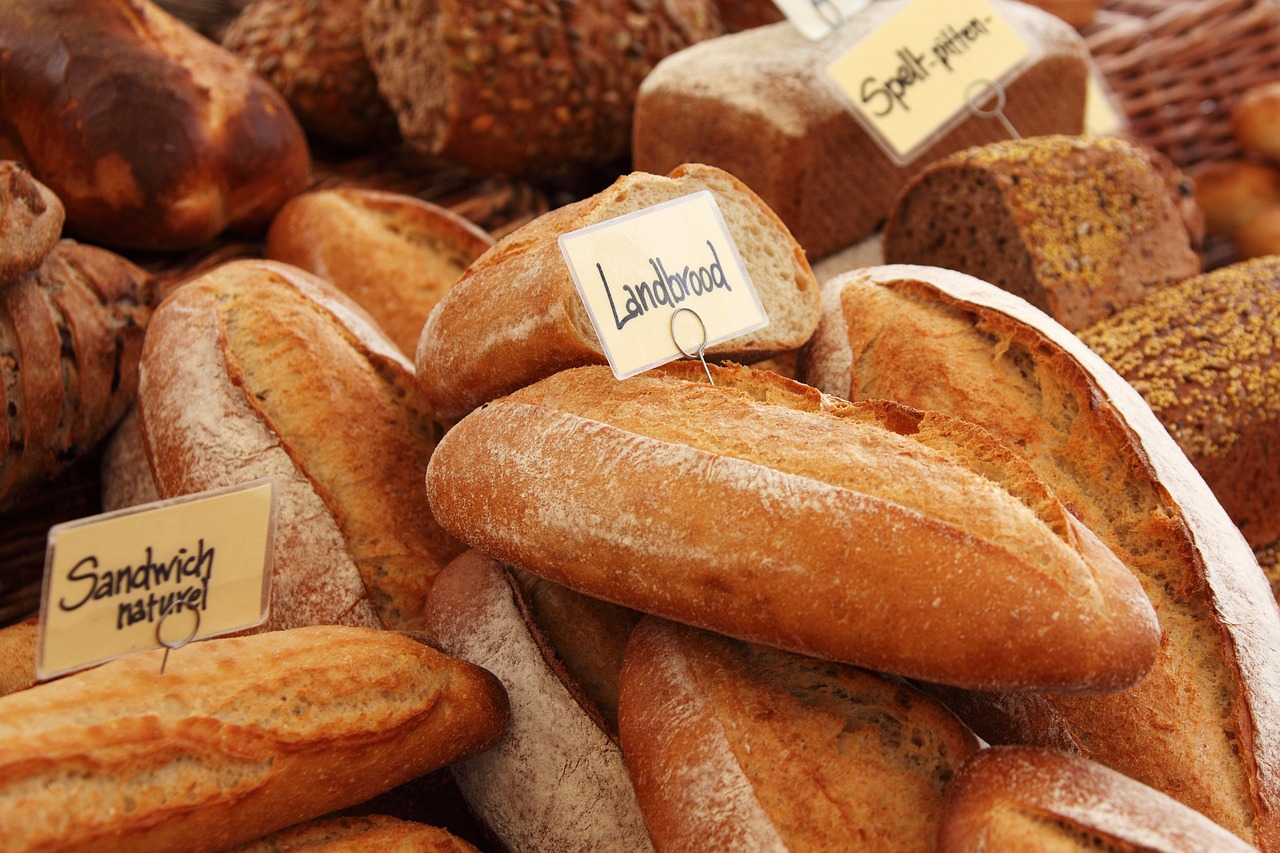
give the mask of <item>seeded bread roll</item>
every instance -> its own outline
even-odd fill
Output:
[[[848,399],[893,399],[966,418],[986,428],[1022,453],[1056,495],[1124,561],[1146,590],[1159,617],[1163,637],[1156,663],[1136,688],[1105,697],[947,691],[945,701],[988,742],[1037,744],[1076,750],[1183,802],[1265,850],[1280,849],[1280,649],[1280,615],[1248,545],[1195,469],[1137,392],[1080,340],[1025,302],[994,286],[957,272],[925,267],[885,266],[845,275],[824,285],[824,319],[802,363],[801,376],[821,389]]]
[[[662,850],[932,850],[947,786],[964,761],[979,748],[979,740],[949,712],[912,688],[868,672],[736,641],[711,633],[651,618],[640,622],[626,648],[620,690],[620,726],[625,755],[655,848]]]
[[[763,328],[707,349],[709,358],[757,361],[800,346],[810,337],[817,321],[818,286],[802,250],[783,225],[749,188],[725,171],[689,163],[665,177],[641,173],[626,175],[596,195],[549,212],[510,234],[475,262],[429,316],[416,352],[417,377],[439,417],[454,420],[487,401],[569,367],[606,363],[606,358],[556,240],[563,234],[706,189],[712,193],[770,322]]]
[[[1022,747],[997,747],[978,752],[964,764],[947,791],[937,846],[939,853],[984,853],[988,851],[1031,850],[1090,853],[1098,851],[1144,851],[1148,853],[1182,853],[1195,850],[1246,853],[1255,849],[1201,815],[1165,795],[1094,762],[1059,752]]]
[[[305,187],[311,162],[305,138],[282,96],[230,54],[147,0],[27,0],[0,4],[0,53],[6,56],[5,73],[0,78],[0,155],[25,163],[65,204],[68,233],[89,242],[121,249],[168,251],[196,247],[228,228],[251,229],[264,226],[279,204]]]
[[[444,651],[492,671],[506,686],[512,705],[511,721],[502,738],[489,751],[453,766],[454,776],[473,812],[510,851],[641,851],[652,850],[617,739],[617,680],[626,638],[639,615],[535,580],[519,581],[508,568],[473,550],[452,561],[442,572],[429,597],[425,630]],[[575,608],[575,622],[557,621],[564,606]],[[581,666],[583,655],[601,659]],[[588,691],[583,674],[595,689]],[[555,645],[553,638],[569,640]],[[552,632],[542,630],[550,621]]]
[[[287,202],[274,218],[267,234],[266,256],[307,270],[329,280],[369,312],[399,348],[412,358],[429,313],[475,259],[494,244],[494,240],[475,225],[445,209],[412,196],[375,190],[339,188],[304,193]]]
[[[606,366],[567,370],[478,409],[450,429],[428,467],[427,493],[440,524],[477,550],[588,595],[747,640],[890,672],[961,685],[1089,693],[1124,689],[1140,678],[1156,651],[1155,616],[1135,579],[1057,501],[1018,457],[970,424],[881,402],[853,407],[774,374],[735,366],[711,370],[714,386],[694,361],[618,381]]]
[[[1080,338],[1131,383],[1163,423],[1254,548],[1280,540],[1280,257],[1269,256],[1217,269],[1153,293],[1139,303],[1080,332]]]
[[[57,243],[61,235],[65,212],[61,202],[48,187],[36,180],[23,165],[14,161],[0,160],[0,286],[22,274],[36,268]]]
[[[819,41],[809,40],[787,21],[705,41],[663,60],[644,81],[636,101],[632,153],[633,168],[661,174],[684,162],[698,162],[720,167],[748,184],[785,223],[813,260],[871,236],[878,228],[900,186],[928,162],[967,147],[1008,137],[998,120],[966,116],[911,163],[901,167],[877,144],[827,77],[826,68],[903,8],[906,0],[880,0],[849,18],[836,32]],[[1088,50],[1078,34],[1061,19],[1022,3],[991,0],[1000,15],[1017,26],[1038,53],[1034,62],[1007,85],[1006,118],[1025,136],[1082,132],[1089,65]]]
[[[366,56],[361,35],[364,0],[253,0],[230,22],[222,38],[222,46],[243,60],[249,69],[263,77],[284,96],[304,129],[314,138],[352,149],[389,143],[398,137],[395,115],[377,89],[377,82]]]
[[[37,268],[0,286],[0,412],[4,413],[5,452],[0,459],[0,510],[10,508],[102,440],[133,402],[137,391],[140,351],[153,304],[153,277],[126,259],[103,249],[63,239],[48,253]]]
[[[487,748],[501,734],[508,715],[507,699],[499,682],[486,671],[444,655],[414,637],[390,631],[320,626],[193,643],[172,651],[161,675],[162,650],[134,654],[0,699],[0,825],[5,827],[5,850],[89,849],[105,851],[217,851],[363,801],[399,784]]]
[[[1183,215],[1183,203],[1191,188],[1169,164],[1156,161],[1158,155],[1117,138],[1052,136],[1004,142],[968,149],[932,164],[906,184],[894,202],[884,228],[883,249],[886,264],[916,264],[957,270],[997,285],[1025,299],[1074,332],[1140,300],[1146,293],[1201,272],[1201,261],[1196,249],[1203,236],[1197,223],[1194,236]]]
[[[665,56],[723,31],[714,0],[670,0],[657,4],[636,0],[598,0],[592,3],[553,4],[506,0],[369,0],[364,13],[363,41],[380,89],[396,113],[402,135],[413,146],[431,155],[443,155],[480,173],[526,174],[562,170],[571,165],[611,163],[627,155],[636,89],[655,64]]]
[[[271,612],[265,630],[329,622],[414,629],[420,626],[426,595],[437,571],[463,548],[434,522],[422,495],[422,477],[440,431],[414,383],[410,364],[355,304],[321,279],[287,265],[269,261],[230,261],[181,286],[158,308],[144,348],[138,408],[145,454],[160,497],[174,497],[275,475],[280,481],[280,511],[274,544]]]
[[[380,853],[476,853],[475,847],[444,829],[383,815],[370,815],[319,819],[280,831],[232,849],[229,853],[344,853],[361,850],[376,850]]]

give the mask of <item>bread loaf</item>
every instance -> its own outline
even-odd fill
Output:
[[[1135,579],[1054,498],[1015,455],[967,423],[886,403],[851,406],[768,372],[736,367],[711,370],[714,387],[695,361],[617,381],[606,366],[567,370],[476,410],[446,433],[428,466],[427,493],[439,522],[470,547],[597,598],[752,641],[885,671],[963,685],[1087,693],[1123,689],[1142,677],[1157,644],[1154,616]]]
[[[654,845],[658,850],[932,850],[934,845],[946,788],[964,760],[979,748],[979,740],[944,708],[908,686],[864,671],[744,643],[674,623],[646,618],[635,630],[625,652],[620,695],[620,723],[624,752]]]
[[[431,155],[442,155],[481,173],[524,174],[563,170],[570,165],[611,163],[625,157],[628,150],[635,92],[658,60],[691,44],[724,31],[713,0],[672,0],[659,4],[629,0],[599,0],[593,3],[561,4],[483,0],[468,3],[427,0],[370,0],[365,9],[363,40],[380,89],[396,113],[401,134],[413,146]]]
[[[579,634],[572,643],[585,653],[598,655],[616,649],[602,665],[612,670],[612,719],[585,690],[577,676],[583,669],[570,670],[539,625],[532,596],[501,564],[472,550],[452,561],[440,575],[429,598],[425,630],[444,651],[492,671],[506,686],[512,707],[510,724],[500,740],[488,751],[453,766],[454,775],[473,812],[509,850],[604,851],[643,851],[651,848],[617,739],[617,680],[625,637],[595,646],[602,634],[589,632],[591,620],[563,626],[567,632]],[[624,630],[635,623],[630,618],[612,623]]]
[[[34,616],[23,621],[0,628],[0,671],[0,696],[26,689],[37,683],[35,668],[38,637],[38,621]]]
[[[759,360],[800,346],[811,336],[817,318],[817,285],[802,250],[773,213],[742,183],[721,170],[689,163],[665,177],[640,173],[628,174],[594,196],[552,211],[511,233],[474,263],[429,316],[416,353],[417,377],[438,416],[453,421],[487,401],[569,367],[607,362],[556,240],[563,234],[703,190],[712,192],[770,323],[763,328],[707,349],[708,357]]]
[[[269,476],[278,477],[280,507],[273,552],[274,571],[269,629],[329,622],[407,628],[420,627],[426,592],[439,569],[463,549],[432,520],[422,492],[422,479],[439,430],[416,388],[410,365],[359,308],[324,281],[295,268],[270,261],[231,261],[179,287],[157,310],[143,353],[139,409],[142,440],[159,496],[174,497]]]
[[[1053,136],[1007,141],[969,149],[932,163],[905,185],[891,207],[884,229],[883,250],[886,263],[936,266],[968,273],[1023,297],[1071,330],[1078,330],[1140,300],[1146,293],[1201,272],[1201,262],[1196,250],[1204,236],[1199,222],[1189,228],[1183,214],[1184,195],[1190,195],[1190,185],[1156,154],[1117,138]]]
[[[227,853],[341,853],[345,851],[376,850],[380,853],[475,853],[476,847],[444,829],[424,824],[381,815],[319,819],[283,830],[234,848]]]
[[[494,240],[473,224],[440,206],[403,194],[355,188],[336,188],[305,193],[287,202],[275,216],[268,231],[265,250],[267,257],[305,269],[330,281],[368,311],[402,351],[412,358],[430,311],[477,257],[494,244]]]
[[[1230,109],[1229,122],[1232,136],[1244,151],[1264,157],[1272,161],[1280,161],[1280,82],[1271,81],[1252,85],[1243,91]]]
[[[100,498],[103,509],[108,512],[119,509],[138,506],[160,500],[143,441],[137,408],[133,406],[122,418],[106,442],[100,468]]]
[[[144,331],[151,313],[153,278],[136,265],[107,250],[62,239],[35,269],[0,286],[0,408],[5,414],[7,440],[0,464],[0,509],[6,509],[76,460],[105,436],[133,402],[137,389],[139,360]]]
[[[230,54],[147,0],[31,0],[0,5],[0,53],[7,57],[0,79],[0,155],[25,163],[64,202],[68,234],[93,243],[123,249],[168,251],[196,247],[229,227],[249,229],[263,226],[281,202],[304,188],[311,162],[303,133],[283,98]]]
[[[686,161],[722,167],[750,186],[785,223],[813,260],[869,237],[880,225],[902,183],[932,160],[970,146],[1007,138],[1008,133],[997,120],[967,116],[907,165],[899,166],[876,142],[827,78],[826,68],[903,8],[906,2],[880,0],[849,18],[838,30],[820,41],[809,40],[787,21],[701,42],[662,61],[645,80],[636,99],[632,152],[634,169],[661,174]],[[1018,28],[1038,54],[1032,64],[1006,86],[1006,117],[1023,136],[1082,132],[1089,57],[1081,37],[1061,19],[1022,3],[991,0],[998,13]]]
[[[508,712],[504,690],[488,672],[444,655],[413,637],[389,631],[324,626],[194,643],[172,651],[161,675],[162,650],[136,654],[0,699],[0,821],[7,850],[67,849],[216,851],[365,800],[400,783],[484,749],[501,734]]]
[[[1265,208],[1280,205],[1280,166],[1254,159],[1237,158],[1229,160],[1209,161],[1196,165],[1190,172],[1194,182],[1196,201],[1203,211],[1207,234],[1233,238],[1243,223]]]
[[[34,178],[22,164],[11,160],[0,160],[0,286],[37,267],[59,240],[65,215],[61,202],[49,188]]]
[[[1056,495],[1120,557],[1142,583],[1160,619],[1162,642],[1155,666],[1133,690],[1103,697],[948,692],[947,701],[987,742],[1030,743],[1072,748],[1179,800],[1263,849],[1280,849],[1280,753],[1280,615],[1249,547],[1195,469],[1135,390],[1074,336],[1025,302],[994,286],[957,272],[922,267],[884,266],[836,278],[824,286],[824,319],[802,363],[801,375],[824,391],[852,399],[892,399],[957,415],[984,426],[1022,453]]]
[[[978,853],[1012,850],[1096,851],[1100,850],[1147,851],[1154,853],[1182,853],[1193,850],[1244,853],[1256,849],[1173,799],[1097,763],[1063,753],[1032,748],[998,747],[978,752],[963,765],[947,791],[937,846],[939,853]]]

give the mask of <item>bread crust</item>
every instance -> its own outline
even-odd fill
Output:
[[[65,217],[65,211],[61,202],[49,188],[39,181],[19,162],[0,159],[0,285],[36,268],[57,243],[60,237]]]
[[[604,366],[562,372],[475,411],[446,434],[428,466],[427,494],[439,522],[474,548],[595,597],[753,641],[892,672],[970,686],[1050,689],[1085,693],[1123,689],[1141,677],[1157,646],[1154,615],[1133,577],[1043,487],[1010,452],[966,423],[884,403],[852,407],[770,373],[735,367],[711,370],[718,384],[710,387],[697,363],[683,363],[618,382]],[[927,639],[940,631],[954,638],[944,645]]]
[[[453,835],[445,829],[411,821],[376,814],[365,816],[336,817],[320,819],[283,830],[234,848],[226,853],[348,853],[355,850],[377,850],[386,853],[477,853],[476,848],[464,840]]]

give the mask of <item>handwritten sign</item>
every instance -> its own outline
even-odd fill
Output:
[[[711,346],[765,326],[768,321],[756,291],[712,193],[704,190],[562,235],[558,243],[614,374],[619,380],[670,361],[702,345]],[[696,313],[706,331],[706,340],[676,342],[671,316],[683,308]]]
[[[850,103],[856,116],[891,159],[904,166],[925,151],[931,141],[964,119],[969,109],[970,87],[976,81],[1006,84],[1035,57],[1034,50],[1016,28],[998,14],[987,0],[915,0],[827,67],[827,75],[838,92]]]
[[[256,626],[266,619],[270,584],[271,541],[276,517],[276,481],[268,479],[55,525],[48,534],[36,672],[42,680],[90,666],[136,651],[173,644],[173,636],[202,639]],[[170,619],[181,620],[182,626],[161,625]]]
[[[807,38],[816,41],[828,35],[835,29],[869,5],[872,0],[773,0],[776,6],[799,32]]]

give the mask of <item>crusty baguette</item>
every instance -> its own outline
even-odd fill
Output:
[[[568,367],[607,362],[556,240],[563,234],[703,190],[711,190],[770,321],[765,327],[706,350],[717,359],[759,360],[803,345],[816,326],[818,287],[803,252],[782,223],[747,186],[720,169],[688,163],[665,177],[636,172],[623,177],[592,197],[549,212],[509,235],[475,262],[430,315],[415,355],[419,380],[439,417],[454,420],[482,403]]]
[[[20,163],[10,160],[0,160],[0,286],[14,278],[37,267],[58,241],[61,235],[65,212],[61,202],[51,190],[39,181]]]
[[[280,514],[276,529],[270,629],[333,621],[413,629],[421,624],[423,602],[435,573],[463,548],[433,522],[422,494],[422,478],[439,430],[416,387],[410,364],[357,306],[326,282],[301,270],[271,261],[245,260],[226,263],[179,287],[157,310],[144,349],[138,407],[144,447],[159,496],[173,497],[274,475],[280,482]]]
[[[885,403],[849,405],[772,373],[734,366],[712,370],[713,387],[697,362],[685,362],[620,381],[603,365],[564,371],[476,410],[446,433],[428,465],[427,493],[439,523],[472,547],[591,596],[746,639],[890,672],[974,687],[1042,688],[1085,693],[1124,689],[1142,676],[1159,640],[1150,606],[1133,576],[1050,494],[1021,459],[970,423]]]
[[[367,310],[404,354],[413,357],[430,311],[477,257],[493,245],[494,239],[465,219],[436,205],[405,194],[355,188],[336,188],[305,193],[288,201],[273,219],[266,237],[265,256],[305,269],[330,281]]]
[[[263,226],[277,207],[306,185],[311,161],[305,137],[283,97],[226,51],[148,0],[28,0],[0,4],[0,53],[7,57],[0,81],[0,155],[24,162],[63,201],[68,234],[93,243],[123,249],[167,251],[196,247],[229,227],[248,229]]]
[[[0,821],[6,850],[69,849],[215,851],[367,799],[394,786],[486,748],[501,734],[509,711],[504,691],[490,673],[441,653],[415,638],[394,632],[332,625],[197,642],[172,651],[161,675],[162,650],[136,654],[0,699]]]
[[[1195,811],[1161,793],[1097,763],[1065,753],[1029,747],[996,747],[978,752],[963,765],[947,791],[938,839],[938,853],[982,853],[1015,850],[1030,850],[1089,853],[1186,853],[1190,851],[1216,851],[1220,853],[1247,853],[1256,849]]]
[[[1280,850],[1280,614],[1250,549],[1197,472],[1137,392],[1077,338],[1025,302],[989,284],[955,272],[923,267],[883,266],[839,277],[824,286],[824,320],[805,359],[801,375],[822,389],[846,398],[889,398],[958,415],[985,426],[1023,454],[1066,505],[1101,537],[1143,583],[1160,619],[1163,637],[1155,667],[1135,689],[1107,697],[1071,698],[1047,694],[950,694],[949,701],[988,742],[1036,743],[1073,748],[1186,803],[1263,849]]]
[[[288,828],[232,849],[227,853],[358,853],[362,851],[376,851],[380,853],[475,853],[476,847],[442,828],[383,815],[323,818]]]
[[[473,812],[510,850],[603,851],[644,851],[651,847],[616,736],[616,720],[609,724],[563,663],[532,616],[530,599],[504,566],[472,550],[452,561],[440,575],[429,599],[425,631],[442,650],[493,672],[506,686],[512,705],[511,721],[502,738],[488,751],[453,766],[454,775]]]
[[[62,239],[32,271],[0,286],[0,411],[5,424],[0,437],[7,437],[0,461],[0,510],[10,507],[101,441],[134,401],[138,383],[138,366],[144,332],[152,311],[153,277],[121,256],[97,247]]]
[[[620,724],[624,752],[656,850],[806,850],[925,851],[933,848],[947,786],[964,761],[979,748],[979,739],[948,711],[915,689],[872,673],[745,643],[675,623],[649,618],[637,625],[625,652],[620,695]]]

